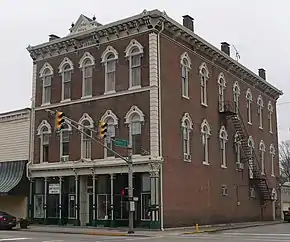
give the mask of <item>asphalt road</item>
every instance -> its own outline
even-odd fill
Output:
[[[189,235],[174,235],[166,233],[160,233],[160,236],[150,237],[114,237],[81,235],[71,234],[47,233],[23,231],[0,231],[0,241],[17,241],[48,242],[119,242],[123,241],[134,242],[168,242],[185,242],[194,241],[198,242],[203,241],[210,242],[214,242],[218,241],[223,242],[283,242],[290,241],[290,223],[266,226],[264,226],[244,229],[230,230],[222,232],[208,234],[204,233]]]

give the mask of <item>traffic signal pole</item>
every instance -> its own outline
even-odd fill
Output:
[[[87,127],[63,115],[63,118],[65,121],[69,121],[69,125],[88,137],[103,147],[111,152],[119,158],[125,161],[128,165],[128,189],[129,209],[129,223],[128,234],[133,234],[134,232],[134,219],[135,203],[133,197],[133,174],[132,147],[130,143],[127,148],[128,150],[128,159],[124,157],[118,153],[104,145],[103,143],[89,135],[85,132],[77,127],[80,126],[85,129],[87,129],[94,133],[98,134],[98,132],[97,131]],[[47,109],[45,110],[54,116],[58,111],[54,111]]]

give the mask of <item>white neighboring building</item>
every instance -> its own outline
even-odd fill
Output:
[[[27,210],[29,191],[29,183],[26,174],[26,167],[29,157],[30,133],[30,119],[31,121],[30,113],[31,115],[30,108],[23,109],[0,114],[0,211],[5,211],[19,218],[23,218],[27,217]]]

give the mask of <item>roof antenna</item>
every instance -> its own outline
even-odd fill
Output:
[[[234,45],[232,45],[235,51],[236,61],[239,62],[239,60],[241,57],[238,51]]]

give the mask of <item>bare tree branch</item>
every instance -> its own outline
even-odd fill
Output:
[[[282,141],[280,145],[279,146],[279,154],[280,172],[280,178],[281,182],[283,182],[290,181],[290,142],[288,142]]]

